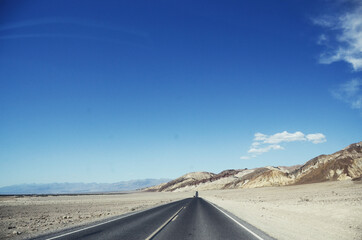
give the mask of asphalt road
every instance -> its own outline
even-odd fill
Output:
[[[141,212],[127,216],[123,216],[103,222],[79,228],[40,237],[35,239],[55,239],[59,240],[68,239],[85,239],[89,240],[96,239],[127,239],[125,240],[142,239],[168,240],[201,239],[213,240],[220,239],[243,239],[247,240],[262,239],[272,239],[264,233],[247,223],[237,218],[224,210],[219,208],[200,198],[190,198],[167,204]]]

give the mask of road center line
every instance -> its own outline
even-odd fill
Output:
[[[259,240],[265,240],[259,236],[255,233],[242,224],[240,223],[228,214],[222,210],[214,204],[208,201],[206,202],[208,202],[221,212],[231,219],[232,220],[237,224],[243,228],[250,233]]]
[[[178,212],[180,212],[186,207],[181,207],[177,212],[166,221],[157,229],[150,235],[144,240],[150,240],[155,236],[170,222],[180,213]]]

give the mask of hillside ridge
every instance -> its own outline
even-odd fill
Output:
[[[246,188],[264,187],[273,186],[283,186],[295,184],[302,184],[329,181],[336,181],[352,179],[360,179],[362,175],[362,142],[358,142],[350,145],[341,150],[329,155],[322,154],[308,161],[302,165],[288,166],[279,166],[277,167],[269,166],[251,169],[231,169],[225,170],[217,174],[208,172],[195,172],[186,174],[169,182],[147,188],[143,191],[164,192],[170,192],[189,191],[204,190],[223,189]]]

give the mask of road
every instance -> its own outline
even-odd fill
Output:
[[[130,240],[147,239],[164,240],[205,239],[209,240],[224,239],[266,240],[271,238],[264,233],[249,224],[244,222],[222,209],[208,202],[201,198],[190,198],[164,205],[134,214],[113,219],[97,224],[57,233],[36,238],[38,240],[47,239],[51,240],[78,239],[85,239],[89,240],[98,239],[123,239]]]

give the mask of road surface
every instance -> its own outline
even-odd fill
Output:
[[[247,223],[239,219],[222,209],[208,202],[201,198],[190,198],[171,203],[137,213],[117,218],[80,228],[43,236],[35,239],[40,240],[46,239],[53,240],[76,239],[93,240],[97,239],[110,240],[114,239],[137,240],[141,239],[148,240],[152,239],[157,240],[176,240],[195,239],[199,240],[204,239],[211,240],[224,239],[267,240],[272,239],[264,233]]]

